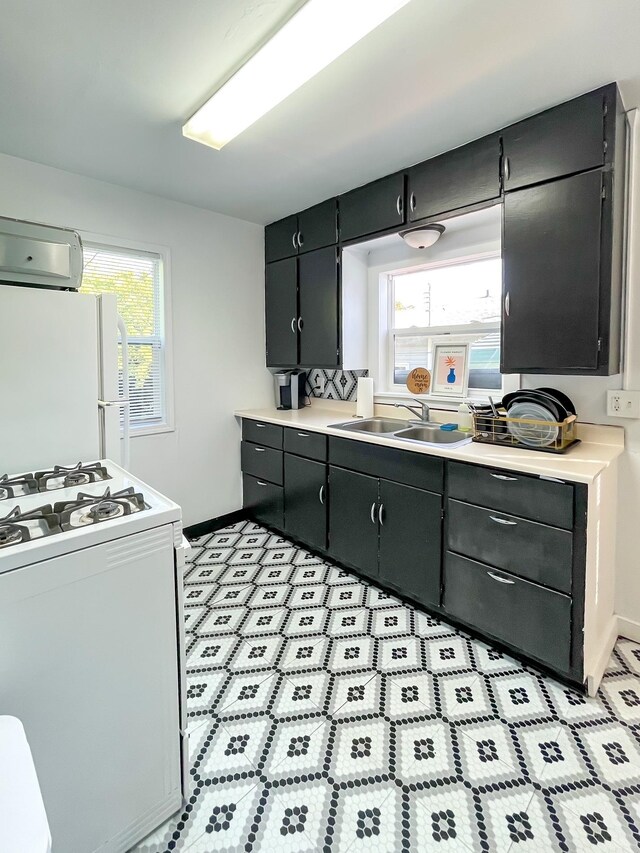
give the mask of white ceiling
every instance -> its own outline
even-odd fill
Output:
[[[9,0],[3,4],[0,47],[0,151],[263,224],[474,138],[534,112],[615,79],[620,80],[627,108],[640,104],[640,0],[414,0],[218,153],[181,136],[181,124],[300,2],[294,0]]]

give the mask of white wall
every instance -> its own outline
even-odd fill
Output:
[[[270,375],[264,366],[264,297],[263,230],[260,226],[4,155],[0,155],[0,214],[74,228],[115,238],[164,245],[171,250],[171,266],[175,432],[132,438],[131,471],[182,505],[185,524],[191,524],[233,511],[241,506],[241,490],[238,425],[232,413],[235,408],[264,406],[272,402]]]

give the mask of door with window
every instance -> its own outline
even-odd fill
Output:
[[[120,394],[129,398],[130,423],[132,435],[171,429],[170,399],[167,364],[167,350],[165,304],[165,276],[164,259],[161,254],[88,242],[83,242],[83,276],[80,292],[97,294],[110,293],[116,295],[118,312],[124,320],[128,341],[128,389],[123,389],[122,350],[119,354]]]

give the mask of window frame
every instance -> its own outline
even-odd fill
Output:
[[[487,402],[490,395],[497,397],[520,387],[520,375],[502,374],[502,389],[470,389],[464,398],[452,398],[433,394],[411,395],[404,384],[394,383],[395,336],[412,337],[423,335],[433,338],[439,338],[436,342],[457,343],[464,342],[469,334],[483,331],[489,333],[501,330],[501,323],[462,325],[447,327],[415,327],[407,329],[396,329],[393,325],[394,299],[393,276],[415,271],[434,269],[499,258],[502,254],[498,248],[487,251],[472,253],[421,263],[414,258],[402,263],[387,264],[370,269],[370,363],[374,366],[370,372],[375,378],[377,390],[375,396],[383,400],[406,400],[415,398],[434,404],[434,408],[455,410],[463,400],[470,399],[477,402]],[[440,337],[433,333],[441,330]]]
[[[83,244],[91,244],[97,248],[110,251],[153,254],[159,256],[161,261],[160,278],[160,312],[162,331],[160,339],[161,343],[162,372],[164,380],[162,391],[164,402],[164,416],[161,423],[145,423],[137,424],[130,422],[130,438],[175,432],[172,334],[171,285],[171,256],[169,247],[76,229],[80,235]],[[129,343],[146,342],[148,338],[138,340],[139,336],[128,336]]]

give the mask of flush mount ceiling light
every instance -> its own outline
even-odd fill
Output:
[[[183,135],[218,150],[265,114],[406,4],[410,0],[308,0],[265,45],[260,48],[183,126]]]
[[[411,248],[422,249],[428,248],[436,243],[445,230],[445,226],[440,224],[430,224],[412,230],[400,232],[400,235]]]

